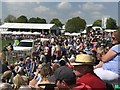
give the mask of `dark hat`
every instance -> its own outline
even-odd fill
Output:
[[[58,80],[64,80],[67,84],[72,85],[70,84],[75,84],[76,82],[76,78],[75,73],[71,70],[73,69],[71,69],[66,66],[62,66],[58,68],[57,68],[54,73],[53,75],[48,78],[49,81],[54,82]]]

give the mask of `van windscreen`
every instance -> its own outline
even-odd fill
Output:
[[[25,47],[32,47],[32,42],[20,42],[18,46]]]

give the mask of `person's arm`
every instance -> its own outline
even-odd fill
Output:
[[[99,64],[97,64],[96,66],[92,66],[94,67],[94,69],[102,67],[103,63],[104,62],[100,61]]]
[[[110,60],[118,54],[114,51],[113,50],[109,50],[106,54],[102,56],[102,59],[101,57],[102,62],[106,62]]]

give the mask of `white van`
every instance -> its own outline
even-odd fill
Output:
[[[26,40],[21,40],[18,46],[15,46],[13,47],[14,51],[31,51],[33,49],[35,42],[34,40],[30,39],[24,39]]]

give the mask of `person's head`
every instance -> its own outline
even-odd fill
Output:
[[[74,66],[74,71],[77,77],[79,77],[89,72],[92,72],[93,70],[93,66],[95,63],[91,55],[85,54],[80,54],[76,56],[76,59],[74,63],[70,63]]]
[[[65,66],[66,64],[65,60],[60,60],[59,62],[60,66]]]
[[[57,87],[60,88],[64,88],[66,90],[67,87],[68,89],[68,86],[71,86],[76,84],[76,76],[74,72],[71,70],[73,69],[71,69],[66,66],[63,66],[59,67],[59,68],[55,70],[54,74],[50,77],[49,76],[49,81],[54,82],[56,82]]]
[[[8,82],[12,75],[12,72],[10,70],[6,70],[8,71],[5,71],[1,77],[3,83],[4,83]]]
[[[45,63],[43,63],[41,67],[40,73],[42,77],[43,78],[47,78],[53,74],[52,68],[50,67],[51,66]]]
[[[118,31],[113,32],[112,37],[112,44],[120,44],[120,39],[119,34],[120,36],[120,30],[116,30]]]
[[[13,83],[15,87],[13,88],[17,89],[21,87],[19,86],[25,85],[26,85],[26,84],[23,78],[22,79],[22,75],[21,77],[18,73],[13,79]]]
[[[6,83],[2,83],[1,85],[0,83],[0,90],[14,90],[10,84]]]

